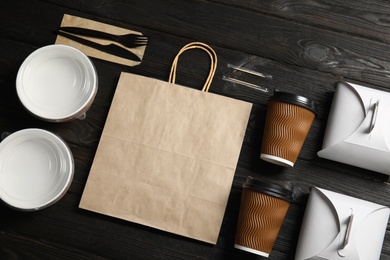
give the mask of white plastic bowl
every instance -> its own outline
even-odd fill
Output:
[[[0,144],[0,199],[13,208],[24,211],[32,211],[42,209],[51,205],[58,201],[67,191],[72,181],[74,173],[74,162],[72,154],[69,148],[63,140],[56,135],[45,130],[32,128],[18,131],[5,138]]]
[[[49,45],[36,50],[27,57],[20,67],[17,75],[16,84],[17,93],[20,100],[24,107],[34,115],[44,120],[54,122],[60,122],[67,121],[82,117],[91,106],[97,92],[98,82],[97,74],[94,66],[91,60],[83,53],[74,47],[63,45]]]

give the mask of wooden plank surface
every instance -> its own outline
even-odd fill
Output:
[[[44,210],[30,213],[19,212],[0,205],[0,259],[108,259],[255,259],[252,255],[233,248],[242,184],[248,175],[280,183],[294,192],[294,199],[269,259],[293,259],[302,219],[310,187],[314,185],[388,206],[390,205],[388,176],[346,165],[318,158],[316,153],[320,150],[336,81],[346,80],[389,91],[390,46],[390,4],[384,1],[359,1],[340,3],[336,1],[252,1],[246,0],[182,1],[102,0],[90,1],[17,0],[9,1],[0,8],[0,132],[13,132],[24,128],[37,127],[47,129],[61,136],[69,145],[75,157],[76,171],[74,180],[67,194],[56,204]],[[254,104],[217,246],[212,246],[135,224],[81,210],[78,206],[121,70],[167,81],[172,60],[180,48],[191,41],[201,41],[210,44],[218,54],[218,69],[211,88],[211,92],[251,102]],[[15,92],[16,72],[26,56],[37,48],[54,43],[55,34],[65,13],[92,19],[143,32],[151,38],[141,65],[131,68],[93,59],[99,75],[99,91],[86,119],[60,124],[46,123],[32,117],[21,106]],[[319,101],[319,113],[314,122],[295,167],[287,169],[272,165],[259,159],[260,148],[268,99],[274,89],[296,92]],[[200,88],[208,70],[207,55],[195,51],[184,54],[179,63],[178,83],[194,88]],[[243,78],[270,89],[271,93],[264,93],[223,81],[223,75]],[[227,68],[229,63],[272,74],[273,80],[261,80]],[[390,236],[387,229],[381,259],[390,259]]]

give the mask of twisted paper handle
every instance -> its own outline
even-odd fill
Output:
[[[209,74],[204,85],[202,89],[202,91],[208,92],[209,89],[216,70],[217,64],[217,56],[214,50],[208,45],[204,43],[200,42],[193,42],[186,45],[179,51],[174,60],[172,65],[168,82],[173,83],[175,83],[176,77],[177,66],[179,58],[179,57],[184,51],[192,49],[201,49],[203,50],[209,55],[211,62]]]

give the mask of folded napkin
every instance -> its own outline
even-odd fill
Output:
[[[70,26],[91,29],[118,35],[124,34],[131,33],[142,35],[142,33],[126,29],[95,21],[71,15],[65,14],[61,23],[61,27]],[[68,45],[76,48],[80,50],[88,56],[128,66],[134,66],[140,64],[140,62],[130,60],[123,58],[107,53],[103,52],[76,42],[59,35],[58,35],[55,44],[61,44]],[[142,60],[146,47],[147,46],[142,46],[135,48],[127,48],[121,45],[119,46],[129,50],[137,55]],[[94,38],[85,36],[77,35],[79,37],[84,38],[97,43],[102,44],[107,44],[114,43],[120,45],[118,43],[108,40]]]

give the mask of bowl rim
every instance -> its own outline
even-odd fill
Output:
[[[15,139],[23,136],[24,135],[31,135],[31,141],[34,137],[48,140],[46,141],[54,142],[56,145],[61,146],[57,151],[61,150],[64,154],[69,168],[64,174],[66,174],[66,179],[64,176],[64,181],[62,186],[58,190],[52,197],[48,197],[40,203],[36,203],[33,205],[25,206],[19,205],[20,200],[10,199],[9,196],[5,196],[2,189],[2,185],[0,181],[0,200],[8,206],[17,210],[24,211],[34,211],[38,210],[43,209],[52,205],[61,199],[66,193],[70,187],[73,180],[75,169],[75,165],[73,155],[69,147],[64,140],[57,135],[47,130],[36,128],[27,128],[15,132],[6,137],[1,141],[0,146],[0,152],[7,146],[12,145],[12,143]],[[2,171],[0,167],[0,174],[2,174]]]
[[[52,44],[37,49],[28,55],[19,68],[16,79],[16,89],[19,100],[27,111],[33,115],[43,120],[53,122],[60,122],[67,121],[81,117],[91,106],[97,93],[98,87],[98,80],[97,71],[92,61],[88,56],[78,49],[74,47],[66,45],[60,44]],[[24,92],[25,87],[24,82],[24,76],[26,75],[28,66],[32,60],[38,56],[53,50],[58,50],[62,51],[66,53],[72,54],[73,58],[77,57],[77,60],[81,62],[85,67],[85,71],[90,71],[90,84],[91,90],[88,94],[83,102],[75,110],[61,116],[53,115],[51,116],[47,114],[41,113],[33,107],[37,106],[30,103]]]

